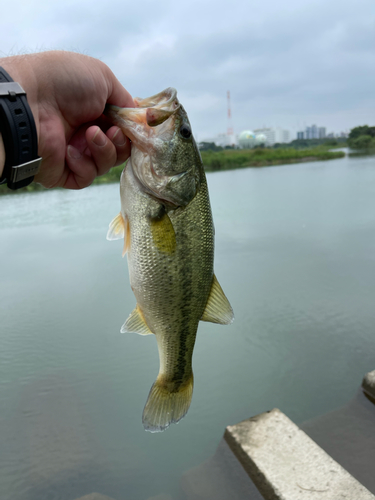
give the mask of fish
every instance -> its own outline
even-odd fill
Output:
[[[124,239],[123,256],[127,253],[130,284],[136,299],[136,306],[121,328],[122,333],[133,332],[143,335],[155,334],[159,354],[160,368],[143,410],[142,420],[145,431],[160,432],[184,418],[191,404],[194,380],[192,366],[192,358],[199,320],[228,325],[234,320],[233,310],[214,273],[214,227],[206,177],[201,156],[193,135],[187,114],[177,97],[177,91],[171,87],[146,99],[135,98],[136,108],[121,108],[108,104],[104,114],[131,139],[131,154],[121,175],[120,184],[121,211],[109,225],[107,240]]]

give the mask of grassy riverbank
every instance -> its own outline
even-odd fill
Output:
[[[246,150],[241,150],[205,151],[201,152],[204,165],[207,172],[250,167],[263,167],[275,165],[279,165],[309,161],[325,160],[339,158],[345,156],[345,153],[341,151],[330,151],[325,147],[319,146],[306,149],[284,148],[258,148]],[[99,184],[119,182],[120,176],[123,169],[123,165],[111,169],[108,173],[95,179],[93,184]],[[12,191],[4,185],[0,185],[0,194],[40,191],[45,189],[38,184],[33,183],[29,186],[17,191]]]
[[[318,147],[305,149],[283,148],[272,149],[274,148],[258,148],[246,150],[225,150],[216,152],[210,151],[202,151],[202,157],[206,171],[212,171],[251,167],[261,167],[309,161],[334,159],[344,157],[345,153],[341,151],[330,151],[325,147]]]

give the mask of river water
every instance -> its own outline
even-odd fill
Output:
[[[215,272],[234,309],[237,320],[229,326],[200,323],[194,355],[195,388],[191,408],[183,420],[163,433],[151,434],[142,430],[141,415],[147,396],[158,370],[158,356],[155,338],[119,333],[120,327],[136,304],[128,282],[126,259],[121,259],[122,243],[105,241],[108,224],[119,211],[118,185],[95,186],[80,192],[59,190],[0,198],[0,251],[1,273],[0,302],[0,500],[72,500],[95,491],[117,499],[143,500],[164,493],[176,500],[183,498],[179,485],[181,474],[212,456],[227,426],[277,406],[298,424],[347,403],[355,394],[365,373],[375,368],[375,158],[366,156],[319,162],[211,173],[208,178],[216,231]]]

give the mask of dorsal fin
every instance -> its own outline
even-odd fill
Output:
[[[143,314],[137,303],[136,308],[132,312],[127,319],[123,325],[121,329],[121,333],[133,332],[142,335],[148,335],[153,333],[146,324]]]
[[[202,321],[217,323],[222,324],[231,324],[234,320],[234,315],[233,310],[220,285],[215,275],[213,277],[212,284],[206,307],[203,314],[201,318]]]

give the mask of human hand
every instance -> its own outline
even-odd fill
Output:
[[[125,90],[109,68],[99,60],[77,53],[58,51],[2,58],[0,63],[13,79],[22,85],[27,94],[27,99],[34,116],[38,135],[38,153],[43,159],[40,170],[34,180],[47,187],[63,187],[71,189],[79,189],[89,186],[96,177],[107,172],[114,166],[122,163],[130,156],[130,142],[118,127],[112,126],[102,114],[107,103],[123,107],[134,107],[134,102],[129,93]]]

